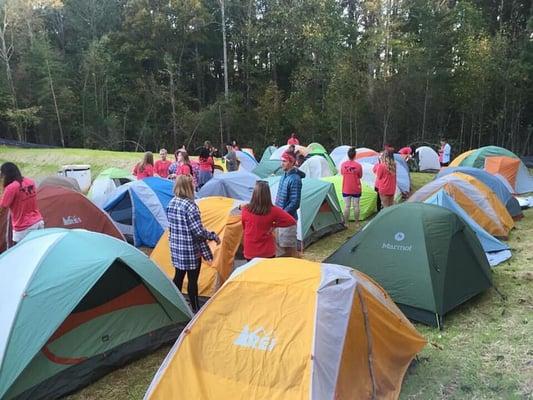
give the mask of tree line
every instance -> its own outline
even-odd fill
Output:
[[[0,0],[0,131],[2,137],[57,146],[115,149],[119,150],[198,147],[205,139],[217,144],[234,140],[260,151],[269,143],[283,143],[291,132],[295,132],[306,142],[317,141],[328,147],[344,144],[379,148],[384,141],[400,146],[415,143],[437,143],[440,137],[447,137],[457,152],[489,144],[504,146],[520,154],[532,154],[533,112],[533,4],[527,0],[40,0]]]

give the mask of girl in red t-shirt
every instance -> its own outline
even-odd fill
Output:
[[[343,178],[342,183],[342,194],[345,204],[345,206],[343,214],[345,223],[348,223],[352,207],[353,208],[355,224],[358,224],[359,218],[359,203],[361,195],[361,185],[360,180],[363,174],[362,165],[355,161],[356,155],[356,149],[352,147],[347,151],[348,160],[341,164],[340,172]]]
[[[143,161],[136,164],[133,170],[133,175],[139,180],[143,179],[147,177],[151,177],[154,176],[154,160],[152,152],[146,152],[143,157]]]
[[[375,185],[378,190],[378,193],[380,197],[383,208],[392,206],[394,203],[394,195],[396,191],[396,164],[393,155],[385,151],[380,157],[379,162],[373,167],[373,171],[376,175],[376,181]]]
[[[248,261],[256,257],[271,258],[275,257],[276,253],[275,239],[273,234],[274,228],[288,227],[296,225],[296,220],[289,214],[279,207],[272,205],[270,189],[268,183],[264,181],[258,181],[255,186],[250,203],[242,207],[243,244],[244,256]]]

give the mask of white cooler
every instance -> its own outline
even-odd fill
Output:
[[[63,176],[67,176],[76,179],[79,185],[82,192],[87,192],[91,185],[91,165],[63,165],[59,171],[58,170],[58,175]]]

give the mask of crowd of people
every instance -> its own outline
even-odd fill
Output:
[[[161,149],[159,153],[160,159],[155,162],[152,152],[145,152],[142,161],[135,165],[133,173],[139,180],[153,176],[174,180],[174,197],[170,202],[167,209],[171,258],[176,271],[174,282],[180,291],[186,274],[188,279],[188,292],[192,309],[198,311],[198,281],[202,259],[209,263],[214,259],[207,242],[212,241],[220,243],[219,237],[213,232],[206,230],[201,221],[200,211],[194,200],[196,191],[212,178],[215,168],[215,157],[220,154],[207,140],[199,151],[198,161],[192,162],[184,146],[174,153],[174,161],[169,161],[167,149]],[[250,202],[241,207],[243,234],[243,253],[247,261],[257,257],[268,258],[279,256],[298,257],[297,222],[301,199],[303,172],[298,169],[306,155],[298,151],[299,141],[293,132],[287,143],[288,147],[281,157],[281,167],[283,171],[279,184],[275,204],[272,204],[270,188],[266,181],[257,181]],[[12,234],[15,243],[23,239],[30,231],[44,228],[43,218],[37,206],[36,186],[34,181],[23,176],[15,164],[7,162],[1,166],[0,171],[3,187],[3,193],[0,203],[0,215],[8,208],[11,214]],[[352,212],[358,225],[363,167],[357,160],[357,150],[352,146],[347,152],[347,161],[343,162],[339,171],[342,176],[342,194],[345,205],[343,212],[345,224],[349,219]],[[393,146],[385,144],[373,169],[379,209],[393,206],[396,189],[396,165]],[[225,162],[227,171],[236,171],[239,167],[237,152],[241,150],[234,141],[226,146]],[[450,163],[451,146],[443,138],[439,154],[441,165],[446,166]],[[399,153],[403,156],[411,156],[405,147]]]

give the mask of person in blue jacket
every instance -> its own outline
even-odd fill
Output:
[[[300,207],[302,187],[302,179],[306,175],[295,167],[296,157],[294,153],[289,152],[285,152],[282,156],[281,166],[284,173],[280,180],[276,198],[276,206],[280,207],[298,221],[298,216],[297,211]],[[294,225],[286,228],[278,228],[276,238],[278,250],[278,255],[288,257],[298,257],[297,246],[297,225]]]

